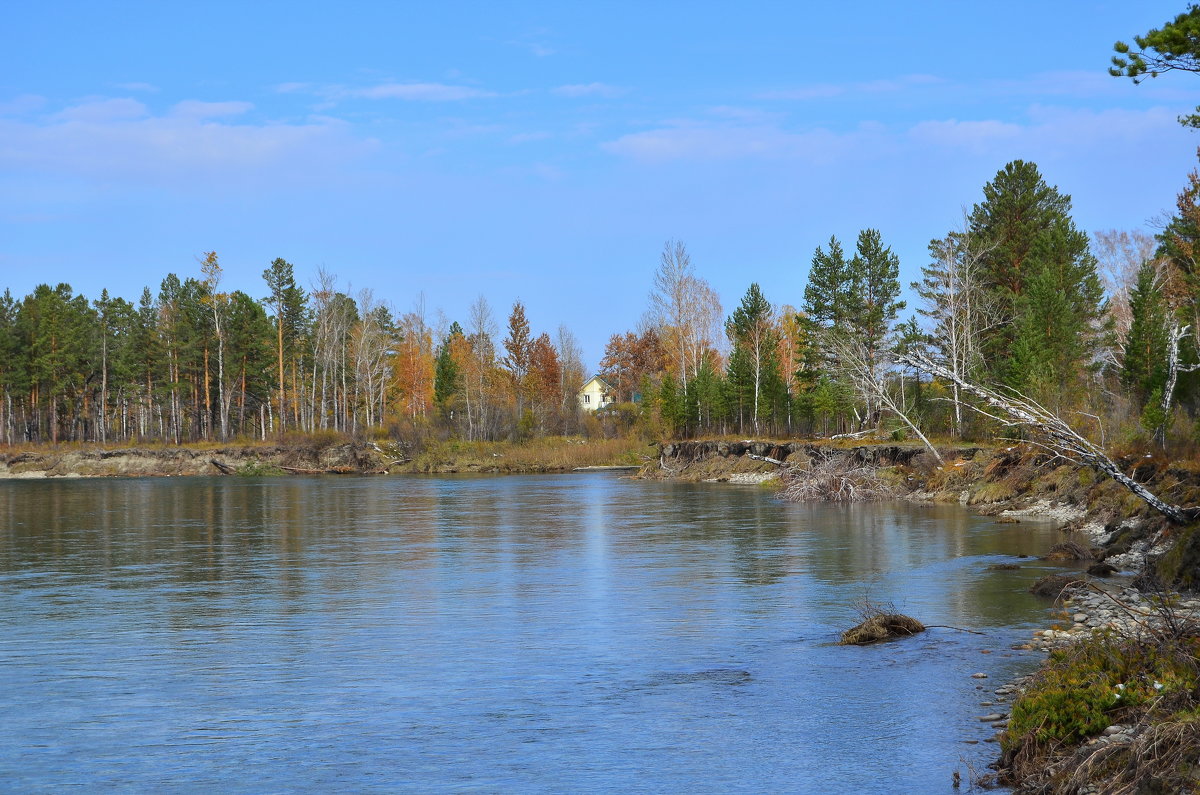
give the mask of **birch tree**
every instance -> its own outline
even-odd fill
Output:
[[[650,315],[669,351],[682,388],[686,389],[688,381],[697,371],[706,352],[718,344],[722,328],[722,312],[718,295],[705,280],[697,277],[685,246],[681,241],[667,241],[660,256],[660,264],[654,276],[650,300]]]
[[[206,293],[202,299],[211,312],[217,341],[218,353],[218,409],[221,437],[223,441],[228,439],[228,424],[231,396],[229,387],[225,380],[224,356],[225,348],[225,331],[223,324],[229,301],[229,294],[217,292],[223,274],[216,251],[205,252],[202,268]]]
[[[993,296],[983,288],[982,259],[989,249],[980,239],[968,232],[965,224],[959,229],[929,243],[932,264],[922,267],[923,279],[910,285],[925,304],[916,310],[933,322],[932,338],[940,353],[942,361],[954,373],[965,380],[975,377],[983,368],[982,342],[986,335],[1000,320]],[[955,436],[961,436],[963,423],[961,392],[957,382],[951,382]]]

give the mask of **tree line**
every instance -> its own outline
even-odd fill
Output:
[[[863,229],[850,246],[833,236],[814,250],[798,306],[774,305],[754,282],[728,315],[681,241],[670,241],[661,253],[645,313],[637,328],[611,336],[598,371],[618,402],[597,413],[579,411],[576,395],[587,376],[578,344],[568,328],[534,334],[518,299],[503,331],[483,296],[472,305],[464,322],[430,324],[422,307],[398,314],[365,289],[350,296],[323,270],[308,291],[298,285],[292,264],[277,258],[263,271],[264,298],[221,290],[222,266],[215,251],[203,254],[196,277],[165,276],[156,294],[146,287],[136,303],[103,293],[91,302],[65,284],[39,286],[21,300],[0,295],[0,438],[3,442],[159,440],[169,442],[264,438],[291,431],[414,436],[430,432],[471,440],[517,439],[549,434],[640,432],[649,437],[721,434],[819,436],[877,431],[976,439],[990,432],[987,422],[969,412],[955,382],[895,364],[897,352],[935,357],[953,376],[1018,392],[1053,411],[1102,426],[1142,429],[1162,441],[1196,412],[1200,340],[1200,179],[1194,171],[1158,235],[1108,231],[1091,240],[1071,220],[1071,198],[1046,182],[1034,163],[1013,160],[998,172],[956,227],[932,241],[919,279],[910,286],[918,304],[904,320],[899,260],[877,229]]]
[[[491,308],[482,297],[472,306],[467,330],[454,322],[439,341],[421,306],[408,313],[395,313],[366,289],[351,295],[336,288],[336,277],[322,270],[307,292],[297,284],[292,263],[276,258],[263,273],[266,296],[259,300],[241,291],[221,291],[222,267],[216,252],[206,252],[197,277],[165,276],[156,294],[146,287],[136,304],[103,291],[95,301],[74,293],[69,284],[40,285],[19,301],[7,289],[0,298],[0,439],[3,443],[78,441],[113,442],[138,440],[171,442],[265,438],[292,431],[407,434],[433,427],[474,440],[579,430],[573,397],[585,378],[579,347],[568,328],[560,328],[555,342],[546,334],[532,337],[520,301],[513,306],[508,337],[499,341]]]
[[[689,436],[724,433],[823,436],[885,430],[900,435],[935,433],[955,438],[984,438],[996,425],[967,410],[956,382],[897,365],[897,354],[914,353],[940,362],[954,376],[1022,395],[1099,433],[1152,434],[1165,444],[1171,427],[1191,438],[1200,382],[1196,375],[1200,333],[1200,180],[1194,172],[1177,202],[1176,213],[1155,236],[1139,232],[1100,232],[1093,241],[1072,220],[1070,196],[1048,184],[1034,163],[1017,160],[1001,168],[956,227],[929,243],[929,258],[910,290],[918,300],[913,313],[904,319],[898,258],[874,228],[859,232],[852,251],[834,236],[814,250],[799,308],[773,305],[753,283],[725,322],[710,287],[696,275],[683,246],[669,243],[663,254],[648,312],[639,329],[611,337],[600,370],[623,400],[647,395],[666,436]]]

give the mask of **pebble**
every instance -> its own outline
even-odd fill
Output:
[[[1003,714],[997,713],[987,715],[977,718],[982,722],[992,722],[1000,720],[1005,717]]]
[[[979,679],[984,679],[989,677],[986,673],[978,672],[980,673],[975,673],[971,675],[972,678]]]

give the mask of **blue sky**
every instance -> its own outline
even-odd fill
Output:
[[[903,281],[917,278],[930,239],[950,231],[999,168],[1016,158],[1036,161],[1048,181],[1073,197],[1076,222],[1083,230],[1143,228],[1169,209],[1195,163],[1200,134],[1182,129],[1174,118],[1200,103],[1200,78],[1178,73],[1136,86],[1105,74],[1113,42],[1158,26],[1183,10],[1183,2],[1043,2],[812,3],[346,3],[10,3],[0,27],[0,285],[22,296],[39,283],[65,281],[92,298],[103,288],[133,300],[169,272],[198,276],[201,252],[216,250],[225,269],[224,287],[265,295],[261,272],[275,256],[289,259],[305,287],[323,266],[353,290],[368,287],[403,313],[423,294],[427,311],[463,321],[477,295],[487,296],[501,325],[514,299],[523,299],[535,332],[572,327],[594,368],[609,335],[636,326],[665,240],[681,239],[730,312],[753,280],[774,303],[799,305],[813,249],[835,235],[851,246],[859,228],[875,227],[900,256]]]

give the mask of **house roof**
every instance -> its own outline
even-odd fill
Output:
[[[589,386],[593,382],[597,382],[605,388],[612,391],[612,385],[599,375],[594,375],[586,381],[580,388],[581,392]]]

